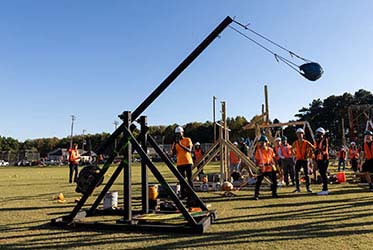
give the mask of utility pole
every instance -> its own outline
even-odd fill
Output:
[[[83,138],[82,145],[82,149],[84,152],[84,147],[86,143],[85,136],[84,138],[86,130],[84,128],[83,130],[82,133],[83,131],[82,136],[83,137],[82,140]]]
[[[71,115],[72,120],[71,121],[71,133],[70,144],[70,148],[72,148],[73,144],[73,130],[74,122],[76,118],[75,115]]]

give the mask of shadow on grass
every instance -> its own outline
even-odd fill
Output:
[[[0,238],[2,244],[1,248],[8,249],[65,249],[83,247],[104,249],[108,246],[112,247],[118,245],[118,249],[172,249],[195,248],[213,248],[218,249],[225,245],[265,242],[328,238],[372,233],[371,223],[373,216],[371,212],[373,194],[362,192],[359,198],[355,196],[350,198],[343,197],[340,195],[360,192],[358,188],[341,186],[339,190],[333,191],[333,195],[326,197],[319,197],[315,200],[308,199],[302,200],[294,198],[303,196],[289,194],[277,200],[275,204],[266,204],[270,201],[249,201],[246,194],[235,197],[223,198],[219,196],[203,198],[204,201],[209,202],[248,201],[240,208],[254,213],[247,216],[232,216],[218,220],[212,227],[219,227],[219,232],[210,232],[192,237],[184,234],[166,233],[136,233],[120,232],[109,230],[77,229],[57,229],[49,224],[46,220],[42,220],[40,225],[29,226],[32,222],[13,226],[19,230],[24,230],[28,234],[5,235]],[[245,225],[245,228],[239,227],[230,230],[228,225],[241,225]],[[254,226],[263,221],[265,227]],[[304,198],[311,195],[305,194]],[[288,220],[292,223],[284,223]],[[318,197],[314,194],[313,198]],[[234,209],[231,214],[234,215]],[[65,238],[69,240],[60,240]]]

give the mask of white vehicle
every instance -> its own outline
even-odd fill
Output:
[[[0,166],[9,166],[9,162],[2,160],[0,160]]]

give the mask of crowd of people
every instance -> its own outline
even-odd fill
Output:
[[[315,137],[315,142],[313,143],[304,138],[305,131],[301,128],[296,129],[297,139],[290,145],[287,140],[286,136],[276,138],[272,148],[266,135],[261,135],[255,148],[253,159],[259,170],[256,180],[254,196],[255,201],[259,199],[260,187],[264,178],[267,177],[271,180],[271,185],[272,197],[278,197],[277,191],[277,187],[282,185],[291,186],[295,186],[294,193],[301,193],[300,177],[301,171],[303,171],[306,193],[312,193],[310,175],[314,169],[319,172],[322,184],[322,188],[318,195],[329,195],[328,185],[329,149],[329,142],[324,128],[321,127],[316,130]],[[351,169],[356,172],[359,171],[363,173],[369,185],[369,190],[373,192],[373,186],[370,174],[373,173],[373,132],[368,130],[364,134],[364,142],[360,152],[355,142],[351,142],[349,148],[342,146],[337,154],[338,166],[338,171],[345,171],[347,163],[347,158],[349,158],[351,165]],[[179,125],[175,130],[175,139],[171,147],[171,154],[176,157],[176,166],[181,175],[186,179],[188,184],[193,188],[192,171],[193,164],[197,164],[203,157],[204,153],[199,142],[194,145],[189,137],[185,137],[183,128]],[[69,183],[76,182],[78,177],[78,168],[80,157],[77,143],[69,151]],[[236,173],[242,171],[241,160],[232,150],[229,154],[229,166],[230,174]],[[233,143],[244,155],[248,156],[248,149],[243,138],[238,141]],[[181,187],[181,198],[187,198],[189,194],[186,191],[185,187]],[[315,162],[316,168],[311,165]]]

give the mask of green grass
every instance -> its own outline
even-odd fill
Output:
[[[330,185],[331,195],[325,196],[309,195],[305,193],[292,194],[293,187],[279,189],[280,199],[271,199],[269,190],[261,192],[262,199],[258,201],[251,200],[254,191],[235,191],[236,197],[222,197],[220,192],[199,193],[203,199],[218,211],[218,219],[204,235],[193,235],[166,233],[134,233],[97,230],[67,230],[49,226],[50,219],[69,213],[75,205],[74,200],[80,196],[74,192],[75,186],[67,183],[68,167],[2,167],[0,171],[0,249],[301,249],[373,249],[373,193],[366,192],[367,187],[354,184]],[[138,195],[140,182],[139,165],[134,165],[133,172],[135,206],[139,205]],[[61,192],[65,195],[67,203],[58,203],[52,198]],[[112,189],[118,191],[122,195],[122,176],[120,176]],[[161,167],[168,180],[173,181],[170,173]],[[312,185],[313,191],[319,191],[322,186]],[[210,166],[210,171],[218,170],[218,166]],[[113,170],[111,168],[106,180]]]

